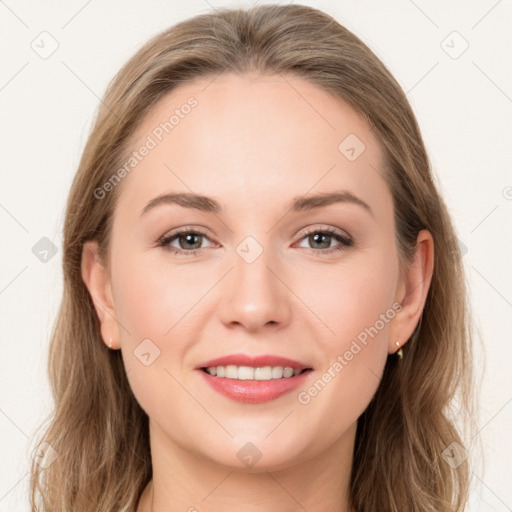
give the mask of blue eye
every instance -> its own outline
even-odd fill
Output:
[[[189,227],[185,227],[163,236],[158,242],[158,246],[164,247],[165,249],[174,254],[186,256],[193,256],[203,249],[202,242],[205,238],[210,240],[206,233],[200,230],[193,230]],[[323,229],[314,229],[305,233],[300,240],[306,239],[312,244],[324,244],[324,248],[316,248],[314,247],[308,248],[316,254],[325,255],[344,250],[353,245],[353,240],[342,232],[328,228]],[[332,239],[340,243],[337,246],[330,247]],[[178,241],[180,248],[170,245],[173,241]],[[328,247],[325,247],[326,239]]]

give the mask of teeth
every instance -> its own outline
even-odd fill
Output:
[[[234,370],[230,376],[232,378],[237,378],[241,380],[248,380],[259,379],[255,374],[259,368],[254,368],[245,366],[239,367],[233,366]]]
[[[239,377],[238,373],[238,369],[237,366],[233,365],[229,365],[225,367],[225,377],[228,378],[237,378]]]
[[[208,367],[206,370],[207,373],[213,376],[242,380],[268,380],[285,378],[289,378],[300,374],[302,370],[279,366],[273,367],[269,366],[253,368],[255,367],[244,366],[228,365],[226,366]]]
[[[292,377],[294,372],[293,368],[287,367],[285,367],[283,371],[283,377]]]
[[[272,367],[268,366],[264,366],[266,367],[259,367],[254,369],[254,379],[257,380],[271,380],[272,378]],[[282,377],[282,368],[280,368],[276,367],[276,377],[274,378],[281,378],[280,373]],[[240,372],[241,374],[242,369],[241,367]]]
[[[275,379],[282,378],[283,374],[283,367],[277,366],[279,367],[273,367],[271,370],[271,375],[273,379]]]

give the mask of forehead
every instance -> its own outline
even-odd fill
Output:
[[[389,193],[382,177],[382,154],[377,140],[364,118],[346,103],[306,80],[290,75],[239,75],[226,74],[215,77],[204,77],[196,82],[180,86],[163,97],[149,113],[137,129],[133,138],[132,151],[148,146],[124,180],[119,205],[121,209],[130,205],[130,211],[138,213],[150,199],[165,192],[190,192],[215,197],[233,211],[263,202],[272,204],[289,203],[290,197],[342,188],[356,193],[379,209],[389,207]]]

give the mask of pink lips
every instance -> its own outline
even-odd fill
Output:
[[[232,365],[257,367],[270,366],[282,366],[301,370],[312,369],[308,365],[294,360],[273,355],[249,356],[242,354],[234,354],[203,362],[197,368],[207,383],[216,391],[236,401],[254,404],[266,402],[275,399],[284,394],[291,391],[301,385],[308,379],[311,372],[307,371],[293,377],[262,381],[256,380],[242,380],[213,376],[203,371],[204,368],[211,367]]]

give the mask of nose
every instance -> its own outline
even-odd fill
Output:
[[[245,328],[248,332],[256,332],[265,328],[279,329],[288,324],[291,316],[290,300],[293,295],[285,283],[287,279],[280,270],[280,266],[275,258],[270,257],[270,249],[262,252],[254,261],[250,262],[236,253],[233,258],[233,268],[226,277],[222,292],[223,296],[218,312],[221,321],[229,328],[236,326]]]

